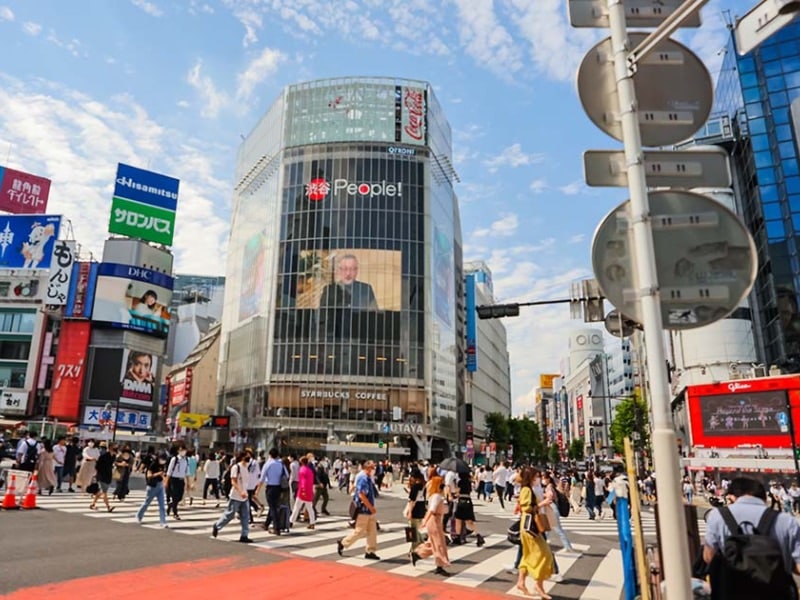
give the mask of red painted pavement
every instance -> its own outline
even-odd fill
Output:
[[[7,600],[29,600],[37,598],[48,598],[92,600],[125,600],[190,598],[194,600],[228,598],[256,598],[302,600],[347,600],[377,596],[382,600],[477,600],[505,596],[482,590],[478,591],[425,579],[403,577],[376,570],[342,565],[330,562],[293,558],[269,564],[253,564],[258,552],[249,557],[239,556],[173,563],[21,589],[3,597]]]

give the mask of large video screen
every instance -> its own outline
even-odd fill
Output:
[[[706,396],[700,396],[700,412],[702,420],[702,429],[705,436],[716,437],[734,436],[738,437],[755,436],[785,435],[789,432],[788,425],[788,415],[786,405],[786,392],[782,390],[750,393],[742,393]]]
[[[103,263],[99,265],[92,316],[92,321],[106,324],[112,327],[133,330],[151,334],[161,337],[166,337],[169,331],[170,317],[170,306],[174,284],[172,278],[162,273],[128,265],[120,265],[112,263]]]

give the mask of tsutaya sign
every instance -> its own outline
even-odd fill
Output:
[[[375,431],[382,433],[402,434],[411,435],[417,435],[422,436],[431,435],[430,427],[426,425],[414,423],[395,423],[379,422],[375,424]]]

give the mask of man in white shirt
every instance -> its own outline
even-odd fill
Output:
[[[62,486],[66,453],[66,441],[64,436],[59,436],[57,443],[53,448],[55,471],[57,482],[57,486],[56,488],[58,492],[62,492]]]
[[[185,481],[188,471],[188,465],[187,452],[186,448],[181,447],[178,451],[177,455],[172,457],[167,468],[166,474],[167,476],[166,485],[169,491],[170,501],[167,512],[169,513],[171,508],[174,517],[177,521],[181,519],[178,513],[178,507],[183,497],[185,488]]]
[[[508,471],[504,463],[501,462],[496,465],[493,475],[493,483],[502,508],[505,509],[504,500],[504,495],[508,478]]]
[[[228,507],[220,518],[212,527],[212,537],[217,538],[219,531],[233,519],[234,515],[238,514],[241,522],[241,533],[239,541],[243,543],[254,543],[249,537],[250,515],[247,486],[249,480],[248,465],[252,457],[247,451],[241,451],[237,457],[237,462],[231,468],[231,488]]]

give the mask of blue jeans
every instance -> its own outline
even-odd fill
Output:
[[[561,537],[562,545],[566,551],[572,552],[573,550],[571,543],[568,538],[566,533],[562,527],[560,519],[560,515],[557,508],[553,505],[551,505],[555,519],[555,525],[552,529]]]
[[[141,521],[142,520],[147,509],[154,498],[158,500],[159,514],[161,525],[166,525],[166,507],[164,487],[162,482],[159,482],[156,486],[146,486],[146,497],[139,510],[137,513],[137,519]]]
[[[55,471],[57,482],[57,491],[61,491],[63,480],[63,469],[64,469],[63,465],[55,465]]]
[[[239,513],[241,522],[241,538],[246,538],[249,533],[249,524],[250,520],[249,501],[246,499],[241,501],[230,499],[226,510],[216,523],[217,529],[220,530],[232,520],[235,514]]]

